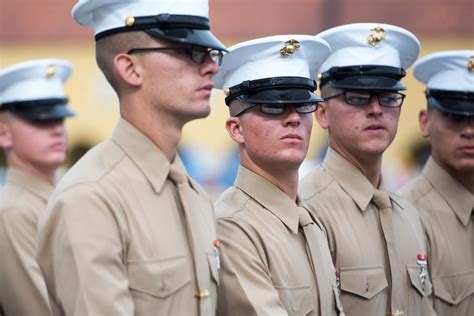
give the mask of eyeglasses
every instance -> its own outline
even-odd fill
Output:
[[[222,62],[223,56],[223,52],[219,50],[215,49],[207,48],[199,46],[188,46],[190,47],[182,46],[178,46],[174,47],[170,46],[171,47],[155,47],[137,48],[133,48],[128,51],[127,50],[127,54],[141,53],[159,51],[174,51],[186,54],[190,57],[192,61],[196,62],[198,64],[203,64],[208,57],[214,62],[220,66]]]
[[[396,92],[385,92],[357,91],[347,90],[340,93],[330,96],[324,98],[325,101],[331,99],[341,96],[344,96],[346,104],[357,106],[361,106],[369,104],[373,96],[376,95],[378,100],[379,105],[390,108],[396,108],[400,107],[403,103],[405,96],[404,94]]]
[[[294,107],[295,111],[300,114],[308,114],[313,112],[317,110],[318,104],[317,102],[313,103],[291,104],[250,104],[250,106],[241,110],[233,116],[239,116],[251,109],[255,107],[259,106],[261,112],[268,115],[279,115],[284,113],[289,106]]]

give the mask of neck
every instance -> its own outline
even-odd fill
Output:
[[[432,155],[433,160],[443,169],[448,173],[458,182],[463,186],[470,192],[474,194],[474,170],[470,169],[466,170],[459,170],[451,168],[448,166],[440,162],[440,160],[435,156],[437,155]]]
[[[123,105],[121,102],[121,116],[126,120],[133,125],[151,140],[163,153],[170,162],[173,160],[177,150],[177,147],[181,137],[183,124],[178,123],[175,118],[165,113],[159,113],[155,111],[147,111],[145,107],[135,109],[133,105]]]
[[[382,154],[370,154],[363,156],[356,156],[346,151],[342,150],[338,148],[333,148],[336,152],[348,161],[364,174],[364,175],[376,189],[380,186],[381,179]]]
[[[25,162],[20,160],[16,157],[8,157],[8,164],[10,167],[18,169],[35,177],[41,179],[46,182],[50,184],[51,186],[55,186],[56,182],[56,172],[57,166],[53,167],[43,167],[37,166],[33,164]]]
[[[266,167],[262,168],[259,164],[255,163],[249,159],[247,159],[241,154],[241,165],[255,173],[264,178],[277,187],[289,196],[292,200],[296,201],[298,186],[298,166],[293,165],[289,166],[287,164],[283,165],[281,163],[276,166],[272,166],[271,163],[260,164]]]

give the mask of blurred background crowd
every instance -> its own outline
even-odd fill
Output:
[[[421,41],[421,57],[434,51],[469,49],[474,49],[474,2],[470,0],[303,0],[210,0],[210,15],[212,30],[227,46],[249,39],[279,34],[316,34],[325,29],[346,23],[363,22],[376,22],[393,24],[407,29],[415,34]],[[69,14],[76,0],[0,0],[0,68],[25,60],[41,58],[67,58],[74,66],[72,77],[66,84],[66,90],[71,106],[78,114],[76,118],[66,121],[69,135],[69,156],[65,171],[90,148],[110,135],[119,117],[117,97],[96,65],[91,30],[75,23]],[[191,175],[204,186],[213,197],[217,197],[222,191],[233,183],[238,164],[237,148],[228,136],[224,126],[228,114],[221,91],[214,90],[211,100],[212,112],[208,118],[191,122],[185,126],[179,151]],[[422,84],[415,81],[410,68],[404,81],[408,88],[407,97],[403,106],[397,137],[384,156],[383,172],[389,181],[386,186],[394,190],[398,188],[419,171],[429,154],[429,143],[420,136],[418,124],[418,112],[426,103]],[[300,171],[302,176],[323,159],[326,149],[326,132],[315,123],[312,136],[312,141],[307,158]],[[5,162],[2,156],[0,160],[0,185],[3,181]]]

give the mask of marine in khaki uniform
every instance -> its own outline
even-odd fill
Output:
[[[51,315],[51,309],[43,276],[35,258],[35,251],[37,243],[37,224],[39,216],[43,213],[56,181],[56,170],[66,160],[66,133],[63,119],[74,115],[73,111],[67,107],[63,84],[70,75],[72,67],[68,61],[57,59],[39,59],[22,62],[0,70],[0,146],[5,152],[8,166],[5,186],[0,191],[0,315]]]
[[[323,101],[315,115],[320,126],[328,131],[329,148],[322,164],[303,178],[300,184],[300,193],[315,215],[319,218],[327,232],[331,254],[338,274],[342,303],[346,314],[353,316],[380,315],[402,315],[406,316],[433,315],[431,294],[432,286],[425,268],[427,248],[420,220],[416,210],[409,202],[394,194],[386,191],[381,174],[382,155],[396,135],[400,109],[405,96],[398,91],[406,89],[400,81],[405,75],[405,71],[417,58],[420,44],[414,35],[402,28],[384,24],[361,23],[340,26],[318,34],[328,42],[332,50],[331,54],[321,67],[320,85]]]
[[[230,116],[226,122],[226,128],[231,138],[238,145],[241,164],[234,185],[222,194],[216,203],[218,237],[222,245],[222,254],[218,308],[218,314],[225,315],[338,315],[341,310],[336,284],[335,273],[324,232],[319,222],[311,217],[303,201],[297,196],[298,169],[307,152],[312,125],[312,115],[321,99],[312,92],[317,88],[313,79],[316,70],[329,53],[329,47],[324,41],[313,36],[295,35],[279,35],[240,43],[230,48],[230,53],[225,56],[221,71],[214,79],[215,85],[226,92],[225,102],[229,106]]]
[[[431,156],[425,166],[422,173],[403,188],[400,193],[413,203],[421,213],[421,217],[428,240],[428,252],[430,260],[428,266],[433,285],[434,307],[438,315],[466,316],[474,314],[474,217],[473,213],[474,203],[474,50],[437,52],[426,56],[414,64],[414,76],[427,86],[426,92],[428,107],[420,112],[419,119],[422,135],[430,138],[432,147]]]
[[[84,0],[77,3],[72,12],[74,18],[81,24],[90,26],[95,30],[97,63],[118,95],[121,117],[111,137],[92,149],[61,179],[39,224],[39,239],[37,257],[43,271],[55,314],[82,315],[215,315],[218,282],[215,219],[212,202],[196,182],[189,178],[176,149],[184,125],[189,121],[207,116],[210,111],[209,99],[212,87],[212,76],[218,72],[224,46],[209,32],[208,1],[174,0],[154,1],[147,0],[131,1]]]

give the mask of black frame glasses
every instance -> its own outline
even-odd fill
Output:
[[[239,112],[234,115],[235,117],[239,116],[248,111],[258,106],[261,112],[268,115],[279,115],[285,113],[288,107],[294,107],[295,111],[300,114],[308,114],[316,111],[318,106],[318,102],[306,102],[308,103],[294,104],[271,103],[265,104],[252,104],[248,107],[243,109]]]
[[[190,59],[198,64],[202,64],[206,61],[208,57],[219,66],[221,65],[224,53],[220,50],[198,46],[170,46],[166,47],[153,47],[137,48],[133,48],[127,51],[127,54],[143,53],[150,52],[169,51],[173,51],[182,52],[190,57]]]
[[[374,95],[378,97],[377,98],[379,105],[384,107],[391,108],[398,108],[402,106],[404,99],[406,95],[398,92],[390,91],[368,91],[348,90],[343,91],[334,95],[322,98],[326,101],[330,99],[336,98],[340,96],[344,96],[345,102],[350,105],[357,106],[362,106],[366,105],[370,103]]]

